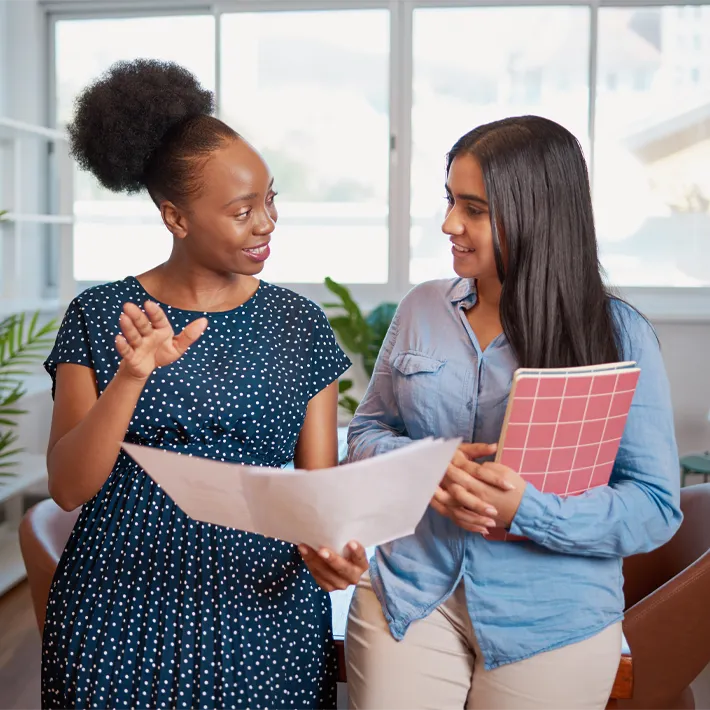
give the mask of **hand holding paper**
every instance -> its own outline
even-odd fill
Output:
[[[202,522],[231,527],[319,549],[323,546],[340,553],[349,541],[355,540],[368,547],[412,534],[425,511],[461,440],[425,439],[377,457],[338,467],[310,471],[274,469],[226,463],[128,444],[122,445],[125,450],[187,515]]]

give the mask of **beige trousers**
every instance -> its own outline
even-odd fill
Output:
[[[600,710],[606,707],[620,660],[622,639],[621,623],[614,624],[592,638],[488,671],[485,668],[466,607],[463,585],[442,605],[426,618],[413,623],[400,643],[391,636],[380,605],[367,577],[363,577],[354,595],[347,624],[346,653],[349,701],[351,708],[358,710],[430,709],[435,710],[463,709],[480,710]]]

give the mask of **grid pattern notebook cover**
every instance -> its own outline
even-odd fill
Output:
[[[640,373],[634,362],[622,362],[581,368],[537,370],[519,369],[515,373],[499,443],[496,461],[520,473],[527,482],[543,492],[565,496],[576,495],[595,487],[608,484]],[[490,531],[489,540],[525,540],[498,528]]]

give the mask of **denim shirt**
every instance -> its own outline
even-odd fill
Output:
[[[656,548],[670,539],[680,524],[678,459],[669,388],[655,332],[640,314],[616,299],[611,306],[621,339],[623,359],[637,361],[641,373],[609,485],[567,499],[527,486],[509,531],[527,537],[526,541],[493,542],[461,528],[429,507],[414,534],[377,548],[370,564],[370,577],[393,636],[400,641],[411,623],[433,612],[463,580],[469,614],[488,670],[590,637],[624,617],[622,558]],[[350,462],[377,455],[424,437],[462,437],[466,442],[497,443],[500,434],[517,358],[502,333],[482,352],[464,313],[476,300],[474,281],[458,279],[428,282],[413,289],[400,304],[378,358],[372,380],[350,426],[348,437]]]

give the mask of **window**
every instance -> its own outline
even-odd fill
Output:
[[[64,126],[71,120],[74,99],[83,88],[116,61],[145,57],[178,62],[193,72],[206,87],[213,89],[215,84],[214,47],[214,18],[210,16],[167,16],[117,19],[68,20],[57,22],[55,28],[56,57],[55,66],[55,108],[57,124]],[[128,196],[112,193],[102,188],[89,173],[77,170],[75,179],[74,278],[81,283],[116,280],[148,269],[164,260],[170,253],[171,237],[165,228],[155,207],[147,195]]]
[[[454,0],[367,1],[303,0],[275,4],[284,11],[235,0],[224,0],[214,14],[68,19],[55,17],[55,111],[58,125],[68,121],[76,93],[115,60],[143,56],[174,60],[193,70],[205,86],[216,90],[220,115],[262,153],[275,176],[280,218],[264,277],[273,282],[290,284],[315,299],[326,299],[321,283],[326,275],[351,285],[363,306],[401,298],[410,284],[453,274],[448,241],[440,231],[445,209],[443,185],[446,152],[460,136],[479,124],[508,116],[534,112],[560,122],[578,136],[589,162],[602,263],[613,286],[661,288],[664,299],[678,286],[697,290],[684,313],[694,314],[710,293],[710,241],[710,64],[702,37],[710,31],[710,5],[644,5],[642,0],[629,0],[618,7],[581,0],[537,5]],[[171,240],[149,198],[110,195],[84,173],[77,175],[75,254],[75,276],[81,286],[145,270],[168,256]]]
[[[440,229],[446,205],[444,197],[445,154],[460,136],[482,123],[508,116],[529,113],[541,114],[566,125],[583,143],[587,134],[588,106],[589,10],[585,7],[507,7],[503,8],[415,9],[413,31],[413,82],[410,259],[410,279],[413,283],[453,275],[450,245]]]
[[[325,276],[351,283],[386,283],[388,279],[389,80],[389,13],[385,10],[238,13],[221,16],[221,117],[254,144],[265,158],[275,176],[279,217],[272,255],[265,268],[263,276],[271,281],[293,283],[322,282]]]
[[[706,61],[701,52],[686,42],[681,50],[675,38],[688,35],[698,21],[694,13],[668,8],[600,8],[598,63],[605,73],[646,75],[648,80],[630,85],[620,84],[616,92],[597,93],[594,157],[594,195],[602,262],[612,283],[623,286],[710,286],[710,175],[706,169],[710,155],[710,83],[705,75],[695,75],[693,69]],[[643,25],[636,20],[642,11],[646,26],[655,25],[661,42],[655,43],[637,29]],[[684,82],[677,81],[678,75],[686,77]]]

